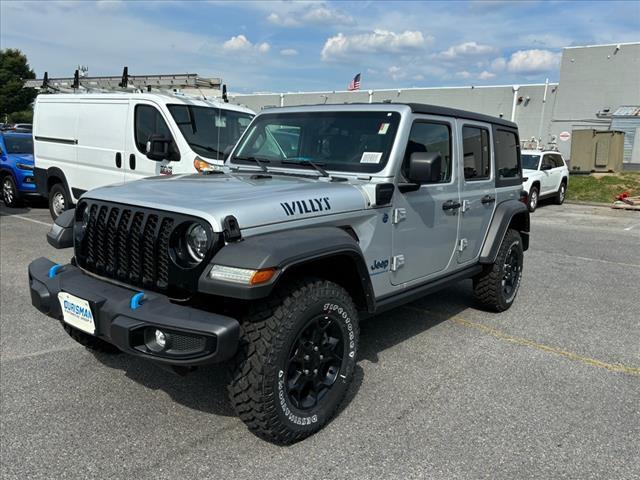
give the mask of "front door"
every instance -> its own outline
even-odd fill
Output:
[[[542,174],[541,181],[541,194],[546,195],[555,191],[559,182],[558,168],[556,171],[556,164],[552,154],[545,154],[543,157],[540,168]]]
[[[456,246],[459,216],[458,211],[459,199],[455,150],[452,140],[455,124],[452,120],[435,117],[419,116],[414,121],[405,153],[400,181],[406,181],[408,170],[408,159],[413,152],[439,152],[442,159],[440,182],[422,185],[417,190],[409,192],[398,192],[394,195],[392,256],[391,261],[391,284],[396,285],[425,279],[449,269]]]
[[[458,121],[459,132],[457,136],[462,154],[463,164],[461,196],[462,201],[460,230],[458,248],[458,263],[465,263],[474,259],[478,256],[491,220],[496,203],[496,198],[493,162],[491,126],[480,122]]]
[[[123,161],[126,173],[126,181],[131,181],[146,177],[168,174],[172,173],[173,163],[167,160],[157,161],[146,158],[146,143],[151,135],[161,135],[171,139],[175,139],[162,112],[154,103],[146,101],[131,102],[127,132],[127,147]]]

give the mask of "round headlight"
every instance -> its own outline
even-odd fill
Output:
[[[206,230],[199,224],[194,224],[186,231],[186,243],[188,252],[192,259],[198,262],[202,261],[206,255],[209,238]]]

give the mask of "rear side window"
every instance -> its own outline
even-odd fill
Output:
[[[561,156],[557,154],[554,154],[553,157],[555,162],[555,166],[558,167],[562,167],[565,165]]]
[[[164,119],[159,111],[155,107],[148,105],[137,105],[135,109],[135,139],[138,150],[142,153],[146,153],[146,144],[150,136],[155,135],[162,135],[169,139],[173,138],[169,129]]]
[[[462,128],[463,138],[463,150],[464,172],[465,179],[470,181],[488,179],[490,176],[490,168],[489,133],[487,129],[476,127],[466,126]]]
[[[521,173],[520,160],[519,141],[516,132],[496,128],[494,131],[495,147],[496,181],[496,186],[507,186],[516,185],[521,183]]]
[[[440,153],[442,161],[441,168],[441,180],[437,183],[448,183],[451,179],[451,168],[452,164],[451,147],[451,132],[448,124],[440,123],[435,123],[419,121],[413,124],[411,131],[409,140],[405,154],[402,171],[405,178],[408,178],[409,158],[415,152],[436,152]]]

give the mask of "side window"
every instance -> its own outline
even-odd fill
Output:
[[[499,129],[495,129],[494,133],[495,145],[495,153],[496,171],[497,175],[496,182],[498,186],[516,185],[520,180],[521,175],[519,159],[519,145],[517,136],[515,132]]]
[[[543,166],[547,166],[547,168],[551,169],[557,167],[556,162],[554,156],[550,154],[545,154],[542,163]]]
[[[466,126],[462,128],[463,140],[463,150],[464,172],[465,180],[475,180],[488,179],[491,172],[489,142],[489,133],[487,129],[476,127]]]
[[[142,153],[146,153],[146,143],[151,135],[162,135],[169,139],[173,138],[169,129],[164,119],[159,111],[155,107],[148,105],[137,105],[135,108],[134,118],[135,128],[134,132],[135,136],[135,140],[138,150]]]
[[[554,154],[556,155],[553,155],[555,162],[555,167],[563,167],[564,165],[564,163],[562,157],[558,154]]]
[[[419,152],[439,152],[442,158],[440,183],[448,183],[451,179],[452,166],[451,147],[451,130],[448,124],[419,121],[413,124],[410,135],[403,163],[402,172],[405,177],[408,177],[408,173],[409,159],[412,153]]]

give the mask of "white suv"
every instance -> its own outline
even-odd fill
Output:
[[[553,197],[556,204],[563,204],[565,197],[568,183],[569,171],[567,166],[561,154],[556,151],[534,150],[524,150],[521,152],[523,173],[523,189],[528,193],[528,207],[530,212],[533,212],[536,208],[540,199]]]

